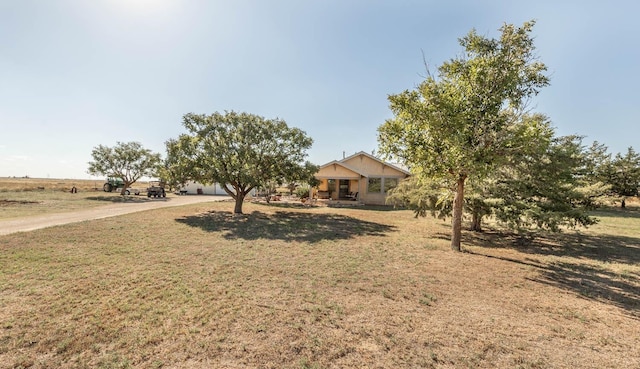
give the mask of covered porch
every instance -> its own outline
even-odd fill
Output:
[[[335,178],[317,178],[321,181],[317,188],[316,197],[321,200],[346,201],[359,201],[362,193],[361,183],[363,182],[360,177],[356,178],[333,177]]]
[[[366,189],[366,176],[356,169],[335,161],[321,167],[319,171],[315,176],[321,183],[317,186],[317,195],[318,200],[343,201],[354,201],[359,202]]]
[[[401,180],[411,174],[406,170],[385,162],[364,152],[360,152],[339,161],[334,160],[321,166],[315,176],[321,184],[316,187],[314,195],[319,201],[330,201],[332,206],[338,202],[342,205],[349,206],[348,204],[385,205],[388,191],[396,187]]]

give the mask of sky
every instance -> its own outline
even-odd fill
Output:
[[[393,116],[388,107],[388,96],[415,88],[426,76],[426,64],[431,70],[463,52],[457,40],[473,29],[486,37],[498,37],[501,25],[536,20],[533,32],[538,59],[547,65],[551,82],[531,102],[531,110],[548,115],[558,135],[580,134],[588,145],[595,140],[607,145],[614,155],[632,146],[639,150],[640,82],[640,2],[615,0],[494,1],[363,0],[0,0],[0,176],[88,179],[96,178],[86,173],[93,147],[134,141],[165,156],[165,142],[186,132],[181,119],[187,113],[207,114],[235,110],[283,120],[304,131],[315,140],[307,159],[319,165],[359,152],[377,150],[377,127]]]

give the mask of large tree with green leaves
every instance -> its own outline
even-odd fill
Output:
[[[94,148],[91,153],[93,160],[89,163],[88,173],[92,175],[104,175],[108,177],[112,177],[121,178],[124,183],[121,193],[123,196],[126,192],[127,188],[143,177],[148,177],[156,175],[161,159],[160,154],[151,152],[150,150],[144,148],[141,143],[135,142],[122,143],[118,141],[115,146],[111,147],[100,145]]]
[[[588,163],[586,154],[583,150],[580,136],[555,137],[553,128],[543,115],[525,116],[519,125],[521,129],[536,129],[535,140],[530,141],[522,150],[512,150],[491,173],[481,179],[472,177],[466,187],[464,210],[472,216],[471,231],[482,231],[482,218],[492,215],[501,223],[522,233],[540,229],[557,231],[566,226],[587,226],[596,221],[587,215],[596,203],[594,197],[601,196],[604,192],[601,185],[594,184],[586,180],[583,174]],[[388,198],[392,202],[407,206],[415,211],[416,216],[430,213],[441,218],[451,217],[453,197],[448,189],[455,185],[453,180],[436,182],[427,178],[414,176],[394,189]]]
[[[385,155],[397,157],[413,168],[416,174],[437,178],[449,178],[455,182],[454,193],[451,248],[460,252],[461,231],[465,185],[468,178],[485,178],[506,156],[509,151],[522,149],[532,137],[526,135],[536,132],[516,128],[529,99],[548,83],[545,65],[538,61],[534,52],[533,39],[530,34],[535,22],[525,22],[521,28],[506,24],[500,29],[501,35],[498,39],[487,38],[472,31],[458,41],[464,50],[462,55],[443,63],[438,69],[438,75],[430,74],[416,89],[389,96],[390,107],[396,117],[386,121],[379,129],[379,142],[381,150]]]
[[[251,190],[271,182],[284,183],[306,177],[311,167],[308,163],[304,163],[306,152],[312,145],[312,139],[302,130],[290,127],[282,119],[269,119],[253,114],[230,111],[223,113],[216,112],[210,115],[198,114],[186,114],[183,118],[183,125],[189,132],[166,142],[169,166],[182,180],[189,179],[208,184],[219,183],[227,193],[235,199],[234,214],[241,214],[244,199]]]

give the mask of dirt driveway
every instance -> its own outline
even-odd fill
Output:
[[[104,218],[153,209],[198,203],[229,200],[230,196],[172,196],[167,198],[157,199],[143,203],[130,203],[112,204],[90,209],[70,212],[50,214],[42,216],[32,216],[23,218],[0,221],[0,235],[4,235],[19,232],[24,232],[54,226],[84,221]]]

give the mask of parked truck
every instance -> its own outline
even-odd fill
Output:
[[[151,181],[148,188],[147,189],[147,197],[166,197],[165,187],[165,183],[160,181]]]

